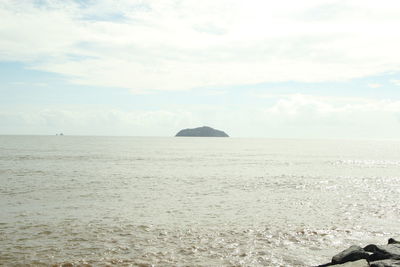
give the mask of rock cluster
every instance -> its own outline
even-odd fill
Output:
[[[318,267],[332,266],[339,267],[400,267],[400,241],[390,238],[387,245],[380,245],[370,244],[363,248],[359,246],[352,246],[336,255],[332,259],[331,263],[320,265]]]

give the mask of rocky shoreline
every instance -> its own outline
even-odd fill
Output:
[[[390,238],[387,245],[380,245],[370,244],[363,248],[359,246],[352,246],[336,255],[332,257],[332,259],[330,263],[325,264],[317,266],[318,267],[332,266],[339,267],[400,267],[400,241],[393,238]]]

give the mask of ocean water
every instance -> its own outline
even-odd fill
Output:
[[[385,243],[389,237],[400,235],[400,142],[387,141],[300,140],[221,138],[172,138],[37,136],[0,136],[0,266],[9,266],[155,266],[311,266],[328,262],[334,254],[354,244]]]

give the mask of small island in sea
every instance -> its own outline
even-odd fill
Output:
[[[218,130],[207,126],[202,126],[204,127],[200,127],[189,129],[183,129],[178,132],[175,136],[178,137],[230,137],[223,131]]]

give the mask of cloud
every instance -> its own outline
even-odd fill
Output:
[[[276,137],[293,138],[352,138],[356,139],[365,138],[380,138],[398,139],[397,135],[400,134],[400,101],[368,99],[358,98],[318,97],[310,95],[294,94],[280,97],[270,106],[259,112],[264,115],[259,117],[255,123],[264,125],[264,129],[258,131],[262,131]]]
[[[382,113],[400,113],[400,101],[396,101],[384,99],[375,99],[351,97],[341,97],[321,96],[317,96],[301,94],[289,94],[285,95],[280,95],[273,106],[267,109],[268,112],[283,115],[298,115],[302,116],[307,113],[302,111],[308,110],[312,112],[306,114],[322,115],[343,114],[346,116],[353,112]]]
[[[15,86],[21,86],[38,87],[47,87],[48,85],[47,83],[41,82],[28,82],[16,81],[14,82],[9,82],[10,85]]]
[[[127,111],[115,108],[98,108],[78,107],[65,107],[57,108],[53,107],[37,108],[19,108],[11,110],[0,110],[0,132],[3,134],[14,134],[17,132],[21,134],[54,134],[60,132],[72,135],[114,135],[152,136],[156,135],[165,136],[170,136],[177,130],[185,125],[198,125],[200,122],[196,120],[190,112],[182,110],[157,110],[143,111],[137,110]]]
[[[373,1],[352,0],[348,1],[309,0],[298,2],[286,0],[278,2],[257,0],[243,1],[235,0],[205,1],[187,0],[183,1],[167,0],[113,0],[78,2],[66,1],[19,1],[4,0],[0,5],[0,14],[2,21],[0,28],[0,60],[25,62],[30,68],[62,74],[71,82],[79,84],[128,88],[135,91],[152,90],[185,90],[193,88],[252,84],[270,82],[290,81],[313,82],[344,80],[400,70],[400,55],[397,50],[400,45],[400,37],[393,33],[400,25],[399,1],[386,1],[378,4]]]
[[[384,86],[382,84],[376,83],[370,83],[369,82],[368,87],[373,88],[378,88]]]
[[[206,125],[222,129],[234,137],[310,138],[390,138],[397,139],[400,134],[400,101],[381,99],[335,97],[327,96],[322,97],[302,94],[278,95],[274,98],[267,98],[264,106],[250,104],[235,104],[219,106],[196,104],[173,106],[168,106],[146,110],[125,110],[118,108],[95,108],[91,106],[74,106],[42,107],[31,108],[24,106],[20,106],[9,108],[3,106],[0,110],[0,132],[4,134],[12,134],[16,132],[23,134],[53,134],[60,132],[72,135],[112,135],[135,136],[173,136],[179,129]]]
[[[394,80],[390,80],[391,83],[395,85],[400,86],[400,80],[398,80],[392,79]]]

